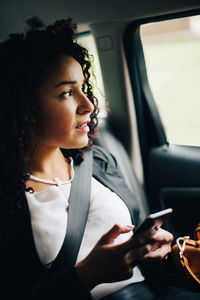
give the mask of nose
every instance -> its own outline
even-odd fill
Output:
[[[86,113],[91,114],[94,110],[94,106],[85,94],[82,94],[80,100],[78,108],[78,113],[81,114],[88,114]]]

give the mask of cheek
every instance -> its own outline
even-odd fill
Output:
[[[56,133],[58,135],[63,135],[61,134],[66,133],[70,132],[70,131],[75,124],[74,114],[72,109],[65,109],[62,107],[55,107],[57,108],[53,108],[47,112],[46,113],[44,118],[42,122],[46,123],[45,124],[44,129],[50,134]]]
[[[54,114],[51,121],[53,126],[58,130],[61,132],[67,131],[65,132],[67,132],[71,130],[74,124],[74,118],[72,114],[68,112],[60,110],[61,111],[56,111],[58,112]]]

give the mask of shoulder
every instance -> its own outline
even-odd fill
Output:
[[[114,156],[103,148],[98,146],[94,146],[93,151],[93,177],[118,195],[125,203],[129,209],[134,224],[138,224],[139,212],[138,207],[135,195],[129,189],[126,183],[123,175]]]
[[[103,163],[107,166],[118,167],[117,161],[113,155],[103,148],[95,145],[93,148],[93,154],[94,162],[98,164],[98,163],[102,164]]]
[[[124,179],[120,169],[118,165],[118,163],[116,159],[113,155],[103,148],[95,145],[93,148],[93,174],[97,176],[101,176],[105,177],[110,176],[114,179],[116,177],[120,178],[119,177]]]

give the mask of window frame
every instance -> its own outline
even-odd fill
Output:
[[[145,61],[140,33],[140,26],[154,22],[154,23],[158,22],[171,20],[179,18],[183,18],[198,15],[200,14],[200,9],[197,9],[189,11],[169,14],[135,20],[127,26],[124,35],[124,48],[129,70],[130,79],[132,87],[136,112],[139,139],[144,169],[144,173],[147,166],[150,151],[153,147],[157,147],[165,145],[169,145],[156,103],[153,96],[148,80]]]

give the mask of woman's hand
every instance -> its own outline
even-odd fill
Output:
[[[80,262],[75,266],[76,268],[77,274],[83,284],[90,290],[95,286],[101,283],[110,282],[114,282],[118,281],[123,280],[132,276],[132,268],[126,262],[124,258],[124,254],[129,250],[125,250],[127,247],[127,242],[118,245],[114,245],[114,240],[121,234],[129,232],[133,230],[134,226],[129,226],[123,227],[119,225],[115,225],[105,234],[104,234],[86,258]],[[124,250],[125,252],[123,255]]]
[[[171,252],[171,243],[173,239],[173,235],[167,231],[162,229],[163,228],[159,228],[154,235],[150,236],[148,231],[147,231],[143,233],[139,234],[135,237],[134,236],[131,238],[132,242],[132,244],[130,240],[130,245],[133,246],[131,250],[127,252],[126,257],[128,261],[129,259],[129,264],[133,266],[137,265],[140,261],[148,261],[152,262],[157,260],[161,260],[167,258],[169,253]]]
[[[159,228],[157,232],[151,237],[150,242],[152,243],[153,247],[144,257],[143,259],[147,260],[162,260],[163,258],[167,258],[168,255],[171,251],[171,243],[173,239],[173,235],[167,231],[162,229],[163,228]]]
[[[87,257],[76,265],[77,274],[84,286],[90,290],[97,285],[101,283],[121,281],[130,278],[133,274],[133,267],[137,265],[142,259],[162,259],[170,252],[171,248],[170,244],[173,238],[171,234],[160,228],[151,238],[147,232],[135,237],[131,237],[128,241],[115,245],[114,241],[120,233],[121,234],[126,233],[134,229],[129,226],[125,227],[118,225],[114,225],[107,233],[103,235]]]

